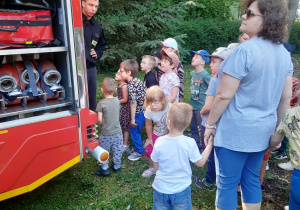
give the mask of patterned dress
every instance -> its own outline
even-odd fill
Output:
[[[120,123],[122,130],[126,130],[129,131],[130,129],[130,120],[131,122],[130,113],[130,105],[129,100],[125,103],[121,103],[120,112],[120,118],[119,116]],[[121,99],[123,99],[122,88],[125,84],[127,87],[127,84],[126,83],[121,86],[117,88],[118,97],[119,101]]]

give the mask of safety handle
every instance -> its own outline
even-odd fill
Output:
[[[11,32],[19,32],[17,31],[21,24],[21,22],[19,22],[16,26],[15,28],[1,28],[0,26],[0,31]]]

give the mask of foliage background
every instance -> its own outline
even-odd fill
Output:
[[[190,1],[182,0],[167,0],[163,1],[159,0],[128,0],[125,2],[121,0],[112,0],[110,1],[100,1],[100,7],[95,17],[101,22],[108,44],[98,68],[102,71],[115,71],[122,60],[131,58],[140,60],[143,55],[152,53],[161,49],[161,45],[157,43],[169,37],[175,38],[178,43],[181,56],[180,60],[184,64],[190,64],[191,58],[189,54],[189,50],[195,50],[204,49],[211,53],[217,48],[222,46],[225,47],[229,44],[238,41],[240,21],[233,18],[231,9],[239,10],[239,0],[209,0],[211,1],[199,0]],[[300,53],[300,23],[294,25],[289,42],[293,45],[294,53]]]
[[[192,49],[194,50],[200,48],[212,51],[216,48],[237,40],[238,33],[238,25],[237,21],[233,21],[233,27],[230,21],[232,18],[230,7],[234,1],[232,0],[213,0],[209,1],[197,0],[193,1],[175,0],[168,0],[164,1],[156,0],[151,1],[137,0],[129,0],[125,2],[120,0],[100,1],[100,7],[96,17],[102,24],[108,43],[106,50],[99,65],[99,69],[106,71],[118,68],[120,62],[125,59],[132,58],[139,60],[143,54],[152,54],[154,51],[162,49],[158,42],[169,37],[175,38],[179,44],[179,49],[181,53],[181,59],[183,63],[189,63],[188,51]],[[222,29],[232,29],[228,30],[221,31]],[[214,34],[216,39],[212,40]]]

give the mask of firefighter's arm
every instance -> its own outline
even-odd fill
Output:
[[[98,112],[98,121],[101,126],[102,124],[102,112]]]

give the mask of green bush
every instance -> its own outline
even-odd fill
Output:
[[[98,68],[101,72],[106,71],[116,71],[121,61],[125,59],[132,58],[140,61],[142,55],[151,54],[162,47],[158,45],[158,41],[171,37],[175,38],[178,43],[184,47],[183,53],[188,50],[183,45],[185,42],[184,37],[187,41],[186,31],[184,27],[177,27],[185,24],[189,25],[189,22],[195,19],[200,20],[200,18],[211,18],[216,20],[216,24],[220,21],[231,19],[230,6],[234,0],[214,0],[210,1],[200,0],[189,1],[183,0],[168,0],[164,1],[156,0],[152,1],[148,0],[127,0],[126,4],[120,0],[113,0],[109,1],[101,1],[99,10],[95,17],[99,20],[102,25],[106,37],[108,42],[101,62],[98,63]],[[197,29],[194,33],[198,33]],[[192,29],[189,28],[189,33]],[[197,24],[193,24],[197,27]]]
[[[291,31],[289,39],[289,43],[292,47],[294,55],[295,54],[299,54],[300,52],[300,22],[295,22]]]
[[[212,19],[206,19],[198,18],[193,20],[183,21],[179,25],[174,25],[170,31],[166,32],[166,37],[171,37],[175,35],[173,34],[178,34],[182,33],[188,36],[184,39],[185,43],[179,43],[180,54],[181,56],[180,60],[185,64],[190,64],[191,60],[191,56],[189,54],[189,50],[195,50],[204,49],[211,53],[218,47],[227,47],[228,44],[238,42],[238,37],[241,33],[239,29],[241,22],[239,21],[221,20],[217,21]]]

